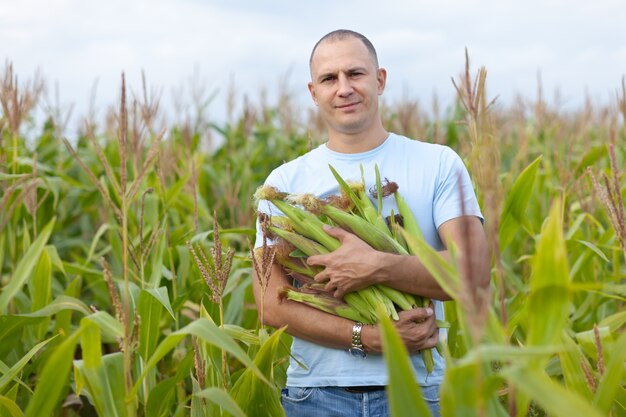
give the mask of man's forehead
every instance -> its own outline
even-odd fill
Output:
[[[360,67],[374,65],[374,60],[367,48],[358,38],[351,37],[340,39],[328,39],[319,44],[313,56],[311,72],[317,72],[322,71],[326,72],[332,69],[339,70],[345,70],[345,66],[354,67]]]

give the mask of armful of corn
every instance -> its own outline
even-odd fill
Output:
[[[321,269],[308,266],[304,260],[310,256],[332,252],[340,246],[339,241],[322,230],[325,225],[340,227],[353,233],[376,250],[403,255],[416,255],[414,245],[407,244],[406,233],[415,238],[422,238],[417,221],[409,207],[398,192],[398,185],[389,181],[383,186],[376,166],[376,192],[377,208],[366,193],[362,166],[361,169],[362,183],[350,184],[343,180],[333,167],[329,166],[340,187],[341,195],[322,200],[311,194],[289,195],[270,186],[260,187],[255,194],[255,200],[268,200],[278,208],[285,216],[261,217],[264,234],[276,240],[279,248],[275,259],[294,280],[295,286],[283,289],[280,295],[284,299],[300,302],[328,313],[368,324],[375,324],[377,320],[376,312],[380,307],[391,319],[398,320],[398,310],[409,310],[416,307],[424,307],[430,304],[430,300],[382,285],[374,285],[345,295],[342,302],[324,290],[324,286],[317,283],[312,279]],[[391,215],[388,223],[382,216],[382,199],[393,194],[395,198],[400,216]],[[428,374],[432,371],[434,364],[431,350],[421,352]]]

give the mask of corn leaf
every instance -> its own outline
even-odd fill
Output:
[[[0,395],[0,413],[3,407],[8,413],[12,417],[23,417],[24,415],[18,405],[12,400],[6,396]]]
[[[69,336],[61,344],[56,347],[54,351],[46,361],[40,376],[32,398],[29,403],[25,413],[26,417],[36,417],[53,415],[61,399],[62,394],[67,390],[69,386],[67,382],[70,374],[75,348],[82,331],[79,329]]]
[[[13,275],[10,279],[8,284],[3,288],[0,297],[0,313],[6,313],[7,309],[9,303],[21,289],[31,276],[32,272],[39,261],[46,244],[50,236],[55,224],[55,218],[53,218],[41,231],[35,241],[30,245],[18,264]]]
[[[102,331],[102,335],[106,337],[110,341],[115,340],[124,336],[124,328],[122,323],[113,317],[105,311],[99,311],[85,317],[87,319],[91,321],[97,325],[100,329]]]
[[[280,416],[284,416],[284,412],[280,403],[280,389],[274,385],[268,384],[259,379],[257,374],[250,369],[246,369],[237,380],[231,391],[232,398],[239,406],[241,411],[250,417]],[[278,356],[278,350],[280,347],[280,338],[285,328],[281,328],[272,334],[268,339],[264,341],[255,357],[254,362],[256,366],[263,374],[267,380],[273,380],[275,361]]]
[[[537,246],[536,253],[534,257],[528,307],[528,332],[527,343],[532,346],[553,344],[560,336],[568,318],[569,302],[569,274],[567,260],[567,255],[563,233],[562,205],[558,198],[553,205]]]
[[[60,295],[49,304],[35,312],[19,315],[23,317],[49,317],[62,311],[69,310],[77,311],[85,315],[89,315],[93,313],[86,304],[77,298],[65,295]]]
[[[459,298],[459,291],[460,289],[458,273],[452,264],[448,262],[419,235],[412,235],[400,227],[400,231],[406,242],[410,252],[416,255],[424,266],[437,282],[443,290],[456,300]]]
[[[601,412],[608,414],[611,407],[620,387],[624,382],[623,376],[625,372],[624,369],[624,364],[626,360],[626,333],[623,333],[612,347],[606,369],[599,382],[598,387],[593,402]]]
[[[146,416],[153,416],[168,417],[173,414],[169,410],[174,402],[176,391],[176,385],[186,378],[191,371],[193,364],[193,351],[190,351],[181,361],[177,366],[175,375],[158,383],[154,388],[149,391],[146,406]]]
[[[269,382],[248,356],[226,332],[218,327],[211,321],[205,318],[201,318],[192,322],[183,328],[166,336],[157,347],[151,357],[147,362],[141,375],[137,380],[132,392],[128,395],[134,396],[138,391],[142,381],[145,377],[148,371],[152,368],[183,339],[188,335],[192,335],[198,337],[208,344],[224,350],[232,355],[247,367],[251,369],[265,384]]]
[[[421,390],[415,379],[407,350],[391,321],[380,309],[378,313],[383,345],[383,354],[388,371],[389,377],[389,384],[387,393],[391,414],[395,417],[407,417],[430,416],[431,414],[422,396]]]
[[[499,235],[500,249],[502,251],[510,244],[516,234],[519,233],[520,226],[525,223],[525,213],[529,203],[537,172],[542,156],[540,156],[526,167],[518,177],[507,195],[503,210],[500,219]]]
[[[549,415],[559,417],[583,416],[588,417],[600,417],[604,415],[578,394],[568,390],[561,385],[551,379],[543,372],[538,370],[526,368],[513,367],[504,370],[500,373],[522,393],[525,394],[537,402]]]
[[[562,332],[561,339],[566,347],[559,354],[560,363],[566,387],[570,390],[577,393],[588,401],[592,401],[592,393],[587,383],[585,376],[581,367],[581,361],[587,361],[587,359],[571,337],[566,332]]]
[[[154,350],[157,344],[160,334],[159,329],[162,311],[164,309],[160,301],[145,290],[142,290],[139,297],[138,312],[141,319],[141,324],[139,328],[139,353],[146,362]]]
[[[0,393],[4,391],[6,387],[22,370],[30,360],[34,356],[47,344],[53,339],[58,336],[53,336],[53,337],[39,343],[31,349],[17,362],[0,377]]]
[[[223,410],[227,412],[231,415],[235,417],[245,417],[247,416],[241,409],[228,393],[228,392],[223,389],[215,387],[211,387],[197,393],[195,395],[206,399],[219,406]]]
[[[504,417],[509,415],[499,402],[496,393],[498,382],[496,378],[485,376],[484,369],[479,362],[474,363],[456,364],[447,368],[444,377],[440,392],[441,417],[472,417],[477,416]]]
[[[81,336],[82,360],[73,361],[75,372],[80,374],[99,416],[106,416],[117,417],[126,415],[124,397],[124,370],[122,353],[118,352],[104,356],[102,355],[100,330],[96,324],[85,317],[81,321]]]

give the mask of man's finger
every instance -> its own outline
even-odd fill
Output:
[[[329,280],[330,278],[330,276],[323,271],[314,276],[313,279],[317,282],[324,282]]]
[[[408,321],[420,322],[434,315],[434,310],[430,307],[425,308],[416,308],[409,310],[400,312],[399,317]]]
[[[350,233],[343,229],[338,227],[333,227],[326,225],[323,226],[324,230],[327,234],[340,240],[340,242],[343,242],[343,239],[350,234]]]
[[[311,256],[306,259],[306,263],[311,266],[316,265],[326,266],[326,255],[315,255]]]

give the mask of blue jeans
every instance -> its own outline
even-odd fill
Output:
[[[281,402],[287,417],[388,417],[390,413],[386,394],[384,390],[360,393],[349,392],[341,387],[287,387],[282,390]],[[421,387],[423,397],[430,410],[433,417],[439,417],[439,385]]]

